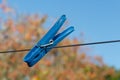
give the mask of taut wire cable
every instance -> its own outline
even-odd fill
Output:
[[[120,40],[113,40],[109,41],[105,41],[97,42],[86,43],[78,44],[66,45],[53,47],[52,48],[62,48],[73,47],[80,46],[93,45],[102,44],[113,43],[120,42]],[[0,51],[0,53],[12,53],[19,52],[30,51],[32,49],[22,49],[20,50],[14,50],[4,51]],[[45,47],[47,48],[51,48],[52,47]]]

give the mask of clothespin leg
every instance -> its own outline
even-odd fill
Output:
[[[64,23],[66,19],[66,17],[67,16],[63,15],[59,18],[61,19],[58,19],[58,20],[53,26],[45,35],[37,44],[40,45],[46,44],[47,43],[55,36],[58,31],[62,26]]]
[[[67,36],[74,31],[74,26],[73,28],[72,26],[68,28],[54,37],[53,39],[54,43],[53,46],[55,46]]]

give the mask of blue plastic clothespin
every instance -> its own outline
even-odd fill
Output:
[[[58,31],[64,23],[66,19],[66,16],[64,15],[63,14],[60,18],[54,25],[46,34],[40,41],[39,40],[37,44],[35,44],[35,45],[24,58],[24,62],[26,62],[27,63],[29,67],[31,67],[37,63],[40,59],[44,57],[47,53],[49,51],[54,47],[60,42],[67,36],[72,32],[74,31],[74,27],[72,27],[72,26],[68,28],[62,32],[58,34],[57,33]]]

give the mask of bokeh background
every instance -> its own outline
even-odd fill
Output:
[[[98,41],[111,40],[119,39],[119,34],[120,34],[119,30],[120,22],[119,24],[120,18],[120,9],[119,11],[120,5],[119,6],[120,1],[118,0],[105,0],[98,1],[94,0],[88,1],[90,0],[78,1],[79,0],[70,1],[66,0],[66,1],[62,0],[58,1],[59,0],[54,0],[49,2],[44,0],[44,1],[40,0],[42,1],[35,0],[37,1],[21,0],[0,0],[0,51],[13,50],[31,48],[49,29],[62,14],[66,14],[67,16],[67,20],[63,27],[63,29],[71,25],[75,26],[75,30],[72,34],[59,44],[60,45],[74,44],[81,43]],[[120,44],[118,43],[114,43],[116,44],[110,44],[90,46],[78,47],[59,49],[54,49],[51,51],[40,61],[34,67],[30,68],[23,62],[23,58],[24,56],[27,52],[12,53],[4,54],[0,54],[0,79],[3,80],[119,80],[120,78],[120,73],[119,69],[120,67],[119,60],[120,62],[119,55],[119,48]]]

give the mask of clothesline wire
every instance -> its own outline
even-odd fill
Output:
[[[102,44],[113,43],[120,42],[120,40],[110,40],[112,41],[107,41],[95,42],[87,43],[77,44],[65,45],[61,46],[51,47],[55,49],[56,48],[62,48],[75,47],[80,46],[93,45]],[[20,50],[14,50],[4,51],[0,51],[0,53],[12,53],[19,52],[30,51],[32,49],[22,49]],[[48,48],[52,48],[50,47],[45,47]]]

